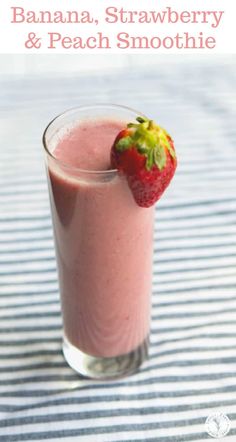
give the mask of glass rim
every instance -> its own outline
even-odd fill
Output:
[[[71,165],[60,160],[50,151],[48,147],[47,136],[48,131],[52,124],[60,118],[74,111],[94,109],[105,108],[121,109],[132,112],[138,116],[146,117],[144,114],[138,111],[127,106],[117,104],[109,103],[94,103],[96,104],[91,104],[72,107],[56,115],[48,124],[45,129],[43,133],[42,140],[43,147],[47,155],[53,159],[57,163],[63,167],[77,172],[82,173],[94,175],[98,174],[99,175],[107,175],[117,173],[118,171],[117,169],[99,170],[94,170],[84,169],[77,167]]]

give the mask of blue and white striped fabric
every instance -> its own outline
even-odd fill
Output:
[[[212,412],[226,413],[231,422],[231,429],[224,441],[236,441],[236,164],[236,60],[211,59],[211,64],[196,57],[196,62],[161,63],[155,70],[130,68],[113,75],[44,76],[31,78],[26,75],[0,79],[1,110],[0,187],[0,442],[52,440],[91,442],[118,442],[136,441],[171,442],[210,441],[205,426],[206,419]],[[92,102],[113,102],[137,108],[159,121],[174,137],[179,159],[177,177],[156,208],[155,244],[154,249],[152,329],[150,359],[137,374],[125,379],[108,383],[83,380],[66,365],[61,352],[62,326],[47,188],[41,143],[41,133],[50,119],[67,108]],[[55,60],[55,67],[60,65],[60,55]]]

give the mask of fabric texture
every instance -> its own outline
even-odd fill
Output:
[[[212,57],[212,61],[162,63],[151,71],[146,67],[119,71],[115,74],[65,76],[56,75],[36,77],[22,76],[2,77],[0,81],[1,108],[0,115],[0,340],[0,442],[52,440],[91,442],[118,442],[137,441],[174,442],[207,441],[212,438],[206,433],[205,422],[210,413],[223,412],[231,420],[231,429],[223,441],[236,441],[236,164],[236,59],[225,61]],[[99,382],[81,379],[66,363],[61,352],[62,327],[51,221],[41,139],[44,128],[54,116],[68,108],[95,102],[113,102],[139,109],[168,129],[174,138],[179,161],[177,173],[172,184],[156,207],[152,307],[152,324],[150,358],[138,373],[127,378],[111,382]],[[55,60],[55,69],[60,60],[59,55]]]

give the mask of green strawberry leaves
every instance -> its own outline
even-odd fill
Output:
[[[121,152],[126,150],[130,148],[133,143],[133,140],[131,136],[127,136],[123,138],[118,139],[120,140],[116,143],[116,149]]]
[[[129,135],[122,138],[116,143],[116,149],[121,152],[126,150],[132,147],[136,148],[138,152],[146,157],[146,168],[149,172],[155,164],[160,171],[165,167],[167,158],[165,153],[167,149],[173,158],[176,158],[174,149],[171,144],[171,138],[165,130],[159,126],[155,124],[153,120],[138,116],[136,119],[137,123],[129,123],[127,127],[130,131]]]
[[[166,163],[166,158],[165,149],[161,146],[160,145],[158,149],[154,149],[154,162],[156,166],[157,166],[159,170],[161,170],[165,167]]]

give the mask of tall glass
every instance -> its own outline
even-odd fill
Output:
[[[89,119],[113,119],[127,123],[134,120],[140,113],[125,107],[113,105],[94,105],[70,110],[56,117],[47,127],[43,135],[54,235],[60,291],[64,333],[63,350],[65,358],[70,366],[83,376],[99,379],[116,378],[136,371],[142,362],[147,358],[150,320],[150,305],[152,266],[153,223],[154,213],[153,208],[141,208],[135,202],[125,179],[115,170],[94,171],[82,170],[60,161],[54,155],[54,150],[62,138],[81,122],[85,122]],[[78,156],[83,147],[82,143],[78,148]]]

